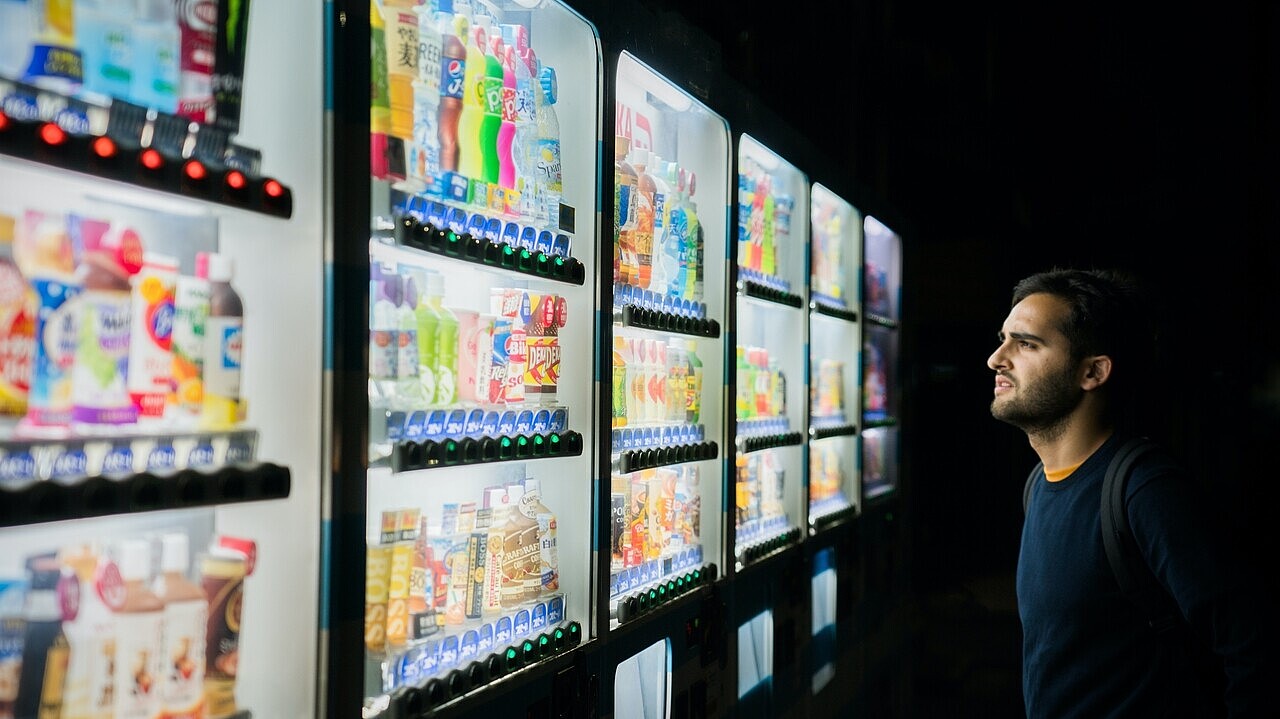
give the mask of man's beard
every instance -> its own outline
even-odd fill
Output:
[[[993,417],[1017,427],[1030,435],[1052,436],[1058,434],[1065,426],[1064,421],[1077,406],[1084,392],[1075,382],[1074,374],[1069,368],[1026,385],[1018,384],[1016,397],[993,398],[990,408]]]

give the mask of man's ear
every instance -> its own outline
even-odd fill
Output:
[[[1083,365],[1084,370],[1081,385],[1085,391],[1096,389],[1105,383],[1109,378],[1113,363],[1108,355],[1097,355],[1085,359]]]

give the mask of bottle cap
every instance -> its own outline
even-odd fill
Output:
[[[120,545],[118,567],[123,581],[146,580],[150,574],[150,549],[148,543],[143,540],[124,540]]]
[[[230,282],[234,273],[234,263],[231,257],[225,254],[217,253],[208,253],[208,279],[213,282]]]
[[[181,532],[166,533],[162,538],[162,547],[161,568],[162,572],[173,572],[185,574],[189,567],[189,541],[187,535]]]
[[[548,103],[554,105],[558,97],[558,90],[555,69],[549,66],[543,66],[539,74],[539,80],[543,89],[545,97]]]
[[[408,276],[404,278],[403,287],[402,304],[406,304],[411,308],[417,308],[419,301],[419,295],[413,276]]]
[[[195,267],[195,276],[202,279],[208,279],[209,252],[199,252],[196,254]]]
[[[170,0],[140,0],[137,4],[137,17],[138,21],[161,22],[169,22],[174,20],[174,12],[175,4]]]

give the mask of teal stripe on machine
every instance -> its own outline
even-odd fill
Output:
[[[334,286],[333,279],[333,267],[331,262],[326,262],[324,266],[324,313],[325,323],[322,342],[323,370],[330,373],[333,368],[333,328],[334,324],[333,305]]]
[[[325,518],[321,525],[320,560],[320,580],[319,627],[322,632],[329,629],[330,598],[330,592],[333,586],[330,574],[331,562],[331,520]]]

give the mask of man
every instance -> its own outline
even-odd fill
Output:
[[[1147,566],[1185,621],[1170,631],[1155,632],[1143,611],[1122,595],[1104,552],[1100,523],[1101,485],[1107,465],[1128,434],[1127,425],[1140,401],[1138,383],[1150,370],[1156,335],[1135,284],[1116,272],[1056,270],[1024,278],[1014,289],[1012,306],[987,365],[996,373],[991,415],[1024,431],[1045,468],[1031,486],[1017,572],[1017,595],[1023,630],[1023,693],[1029,717],[1280,716],[1274,697],[1273,653],[1275,640],[1252,567],[1243,567],[1219,530],[1210,526],[1205,504],[1166,453],[1146,454],[1135,467],[1126,486],[1126,509],[1134,538]],[[1222,658],[1225,690],[1222,697],[1206,696],[1191,649],[1198,644]]]

